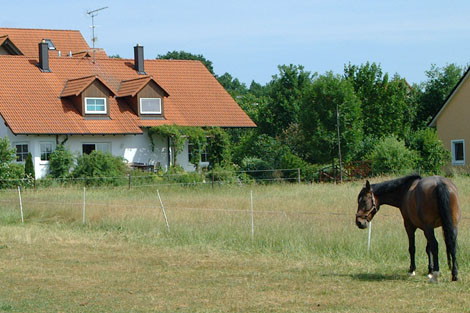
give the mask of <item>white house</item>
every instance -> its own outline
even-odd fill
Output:
[[[143,47],[138,45],[134,47],[134,59],[123,59],[109,58],[103,50],[92,51],[78,31],[41,30],[0,28],[0,120],[0,136],[8,136],[17,153],[17,162],[23,162],[28,153],[32,153],[36,177],[41,178],[47,174],[49,155],[60,142],[76,154],[89,153],[94,150],[102,150],[124,158],[130,163],[157,164],[164,168],[169,167],[172,153],[167,138],[154,138],[155,146],[153,152],[148,134],[149,127],[171,124],[187,126],[257,127],[200,61],[174,60],[144,60]],[[188,170],[194,169],[188,160],[188,144],[177,158],[178,163]]]

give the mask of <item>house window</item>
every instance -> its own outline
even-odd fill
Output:
[[[195,147],[193,143],[189,142],[188,143],[188,160],[190,161],[196,148]],[[208,158],[208,154],[206,148],[204,148],[202,152],[201,150],[201,158],[200,163],[207,163],[209,162]]]
[[[107,113],[106,108],[106,98],[85,98],[85,113],[90,114],[105,114]]]
[[[85,154],[89,154],[93,151],[101,151],[105,153],[110,153],[111,151],[111,147],[110,143],[86,143],[82,144],[82,153]]]
[[[159,98],[140,98],[140,113],[143,114],[161,114],[161,99]]]
[[[49,161],[50,159],[50,155],[53,151],[53,147],[54,147],[53,143],[40,143],[40,151],[41,161]]]
[[[451,142],[452,162],[453,165],[465,165],[465,141],[462,139],[458,140],[452,140]]]
[[[15,143],[16,151],[16,158],[17,162],[24,162],[26,159],[29,152],[29,148],[27,143],[17,143],[16,145]]]

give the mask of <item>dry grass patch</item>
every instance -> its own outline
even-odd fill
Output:
[[[405,311],[410,312],[464,312],[470,309],[470,290],[466,283],[470,266],[469,200],[470,179],[457,177],[456,182],[460,190],[464,218],[460,226],[459,240],[460,282],[450,283],[450,274],[446,267],[442,236],[438,230],[443,274],[440,285],[427,284],[424,235],[417,235],[417,254],[418,276],[413,278],[405,276],[408,265],[407,239],[398,210],[385,206],[373,221],[372,252],[366,253],[367,232],[358,230],[354,224],[356,197],[362,184],[352,183],[341,185],[288,185],[209,188],[169,188],[160,190],[171,226],[171,234],[166,229],[154,188],[131,190],[112,188],[105,190],[87,190],[87,225],[81,225],[82,189],[55,189],[24,193],[26,224],[20,225],[16,193],[4,193],[1,205],[0,222],[0,311],[13,312],[351,312]],[[251,239],[250,192],[254,192],[255,238]]]

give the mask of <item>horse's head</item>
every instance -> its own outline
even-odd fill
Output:
[[[360,229],[364,229],[368,227],[368,223],[371,221],[379,209],[376,204],[376,200],[374,195],[370,184],[367,179],[366,184],[362,189],[358,196],[358,209],[356,215],[356,224]]]

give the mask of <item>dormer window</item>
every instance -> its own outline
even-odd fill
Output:
[[[106,98],[85,98],[85,113],[88,114],[107,114],[106,107]]]
[[[161,114],[162,112],[161,103],[161,99],[159,98],[140,98],[140,113],[143,114]]]
[[[56,50],[56,48],[51,39],[44,39],[44,40],[48,45],[48,49],[51,50]]]
[[[110,117],[110,112],[109,103],[107,103],[107,99],[108,99],[116,94],[110,86],[103,80],[97,76],[93,75],[67,80],[60,96],[62,98],[66,98],[73,103],[80,114],[84,117],[99,118]]]

